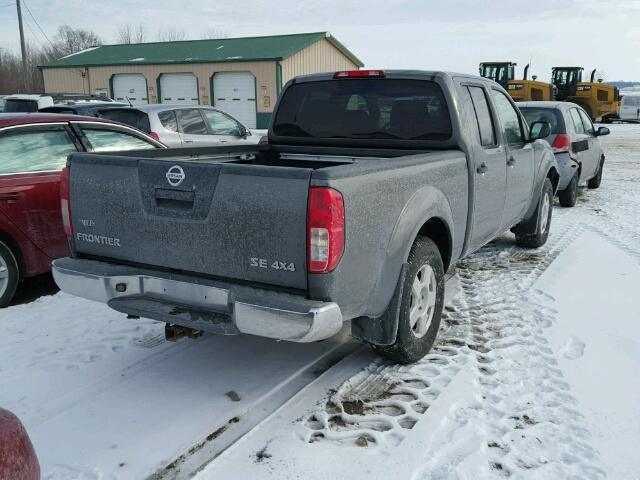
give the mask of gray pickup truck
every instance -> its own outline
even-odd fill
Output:
[[[106,303],[116,311],[166,322],[169,332],[247,334],[299,342],[319,341],[335,334],[350,319],[352,336],[372,344],[379,353],[400,363],[414,362],[429,352],[438,331],[444,298],[445,274],[455,262],[511,228],[519,245],[541,247],[549,234],[552,201],[559,179],[552,148],[542,139],[549,133],[548,123],[534,123],[530,128],[506,92],[495,82],[474,76],[441,72],[365,70],[319,74],[295,78],[286,85],[276,107],[266,145],[147,151],[113,155],[72,154],[62,177],[61,202],[73,256],[54,261],[54,278],[64,292]]]

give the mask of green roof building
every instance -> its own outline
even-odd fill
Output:
[[[358,69],[364,64],[351,52],[328,32],[285,35],[112,45],[105,45],[88,49],[41,66],[46,92],[90,93],[105,94],[119,101],[137,104],[153,103],[213,105],[231,114],[251,128],[266,128],[278,94],[284,83],[294,76],[327,71]]]

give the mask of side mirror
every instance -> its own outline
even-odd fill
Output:
[[[251,133],[247,128],[242,125],[239,125],[238,128],[238,132],[239,132],[238,136],[244,139],[251,135]]]
[[[595,136],[602,136],[609,135],[610,133],[610,129],[606,127],[601,127],[603,126],[599,127],[595,133]]]
[[[551,129],[549,123],[545,122],[537,121],[532,123],[530,130],[529,137],[530,141],[534,141],[538,139],[543,139],[547,137],[551,134]]]

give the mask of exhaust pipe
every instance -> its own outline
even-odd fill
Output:
[[[524,69],[524,73],[523,80],[528,80],[528,72],[530,65],[531,64],[527,64]]]
[[[590,82],[593,83],[594,83],[595,73],[596,75],[596,69],[593,69],[590,76]]]

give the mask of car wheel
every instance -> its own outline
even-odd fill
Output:
[[[529,248],[537,248],[545,244],[549,234],[552,216],[553,194],[553,187],[549,178],[546,177],[538,204],[534,213],[535,222],[530,222],[517,229],[516,238],[516,242],[521,246]]]
[[[442,259],[438,247],[430,238],[420,236],[416,240],[409,255],[405,278],[401,294],[398,328],[395,343],[388,346],[374,346],[374,350],[381,355],[397,363],[406,364],[416,362],[429,352],[435,340],[440,324],[444,300],[444,269]]]
[[[12,300],[19,282],[19,273],[17,261],[13,253],[6,244],[0,241],[0,308],[6,307]]]
[[[576,172],[572,178],[568,186],[563,190],[558,193],[559,202],[561,206],[566,207],[573,207],[576,203],[578,191],[578,173]]]
[[[600,187],[602,179],[604,163],[604,158],[601,160],[599,165],[597,174],[587,182],[587,185],[589,189],[596,189]]]

